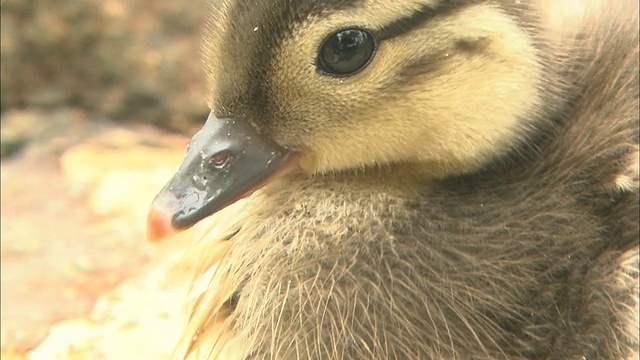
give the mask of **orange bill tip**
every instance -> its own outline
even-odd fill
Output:
[[[172,226],[171,219],[161,212],[153,208],[148,214],[147,229],[147,238],[149,242],[153,243],[157,243],[162,242],[168,239],[179,232],[179,231]]]

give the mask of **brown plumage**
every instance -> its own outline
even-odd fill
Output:
[[[211,109],[218,118],[245,117],[260,134],[299,155],[302,171],[276,179],[241,204],[216,214],[216,226],[205,231],[196,239],[190,254],[196,267],[196,288],[190,310],[190,320],[176,352],[176,357],[244,359],[630,359],[638,348],[637,307],[638,251],[638,3],[631,1],[574,1],[575,8],[557,1],[389,0],[221,0],[214,3],[205,40],[205,60]],[[316,72],[319,48],[329,34],[350,27],[369,29],[377,39],[374,57],[359,73],[338,77]]]

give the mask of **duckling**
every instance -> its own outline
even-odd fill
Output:
[[[175,351],[176,358],[243,359],[629,359],[638,347],[637,312],[638,240],[638,3],[634,2],[521,0],[304,0],[214,1],[205,33],[204,59],[211,115],[187,148],[184,164],[153,202],[148,224],[150,240],[160,241],[216,213],[219,225],[196,238],[189,258],[196,266],[195,284],[206,284],[191,300],[189,322]]]

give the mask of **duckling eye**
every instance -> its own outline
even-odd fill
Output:
[[[337,76],[348,76],[356,73],[366,67],[372,58],[375,51],[375,42],[373,36],[369,32],[359,29],[348,29],[341,30],[330,35],[323,41],[318,54],[317,65],[319,71],[328,75]]]

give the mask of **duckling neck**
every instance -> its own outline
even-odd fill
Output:
[[[407,310],[415,306],[415,299],[423,299],[422,308],[441,308],[442,317],[425,323],[421,312],[403,322],[385,322],[385,333],[392,334],[410,330],[425,336],[424,340],[430,344],[442,344],[436,332],[447,327],[459,318],[458,329],[466,329],[464,325],[487,319],[518,328],[539,320],[521,316],[520,307],[532,298],[536,299],[535,309],[552,309],[554,297],[536,295],[543,280],[560,288],[563,278],[578,259],[589,259],[592,251],[600,246],[597,225],[593,218],[573,215],[573,207],[552,188],[531,195],[524,189],[499,189],[467,192],[456,186],[448,188],[436,183],[417,187],[422,179],[407,170],[391,169],[387,171],[349,172],[308,178],[296,176],[282,178],[254,194],[244,212],[227,265],[234,283],[240,284],[241,300],[237,308],[238,329],[249,329],[239,336],[254,344],[256,334],[267,334],[264,344],[279,344],[282,339],[301,338],[318,339],[326,334],[318,334],[315,325],[333,321],[316,309],[342,306],[342,301],[356,300],[353,306],[330,308],[326,316],[339,315],[346,327],[343,331],[376,334],[378,324],[366,315],[369,309],[388,309],[390,313],[378,314],[378,318],[396,319],[395,304]],[[466,350],[475,345],[465,340],[477,335],[479,343],[492,345],[503,341],[516,342],[497,327],[481,332],[456,336],[451,348]],[[284,314],[286,321],[300,325],[271,327],[272,314]],[[548,268],[541,280],[530,275]],[[526,221],[513,221],[521,214],[526,214]],[[498,357],[500,349],[490,349]],[[356,354],[348,358],[367,358]],[[461,303],[455,299],[472,299]]]

